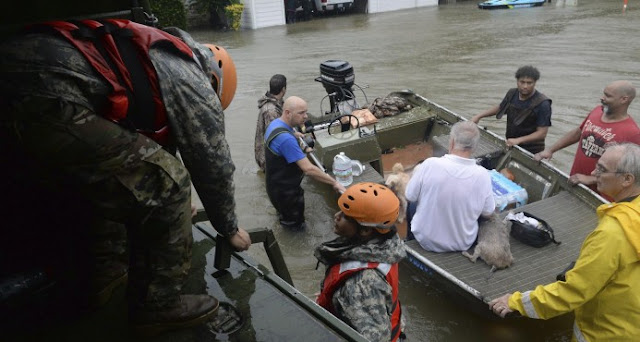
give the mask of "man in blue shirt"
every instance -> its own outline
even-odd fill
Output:
[[[482,118],[495,115],[499,119],[506,113],[507,117],[506,142],[507,146],[518,145],[534,154],[545,149],[545,140],[551,121],[551,99],[535,89],[536,83],[540,76],[539,70],[532,66],[523,66],[517,70],[515,77],[517,81],[517,88],[510,89],[500,104],[472,117],[471,121],[478,123]]]
[[[302,125],[307,119],[307,103],[299,97],[291,96],[284,102],[282,116],[276,119],[269,124],[265,133],[266,186],[269,199],[278,212],[280,222],[283,227],[298,230],[305,229],[304,216],[304,191],[300,185],[304,175],[308,175],[320,182],[332,185],[337,192],[344,192],[345,188],[333,178],[311,163],[299,145],[297,138],[301,133],[295,132],[293,128]]]

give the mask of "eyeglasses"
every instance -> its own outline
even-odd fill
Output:
[[[607,171],[602,165],[598,164],[597,164],[594,170],[594,174],[595,176],[599,176],[606,173],[621,174],[627,173],[628,172],[616,171]]]

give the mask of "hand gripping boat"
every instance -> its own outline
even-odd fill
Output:
[[[480,9],[505,9],[524,8],[542,6],[545,2],[545,0],[491,0],[483,2],[477,4]]]

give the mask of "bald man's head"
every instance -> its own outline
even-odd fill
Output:
[[[287,109],[291,110],[293,108],[301,106],[307,106],[306,101],[301,98],[297,96],[289,96],[285,101],[283,105],[283,110],[287,110]]]
[[[628,103],[632,102],[636,95],[636,90],[632,83],[629,81],[623,80],[619,80],[611,83],[609,85],[614,91],[617,95],[630,97],[629,98]]]
[[[289,96],[285,101],[283,105],[283,109],[282,120],[292,127],[300,126],[306,121],[308,117],[307,112],[307,105],[306,101],[299,97],[295,96]]]

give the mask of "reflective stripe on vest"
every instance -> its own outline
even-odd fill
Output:
[[[390,321],[392,329],[391,334],[391,341],[397,341],[401,332],[401,306],[398,299],[398,264],[376,263],[370,263],[358,261],[348,261],[338,264],[332,265],[329,269],[323,282],[322,289],[320,294],[317,299],[317,303],[335,315],[335,310],[332,303],[333,293],[350,277],[356,273],[366,269],[375,269],[385,276],[385,279],[392,288],[392,292],[393,306]]]
[[[94,70],[108,82],[112,91],[108,96],[108,106],[98,113],[105,118],[128,128],[134,128],[139,132],[146,135],[162,145],[167,145],[169,138],[169,130],[167,117],[155,69],[149,57],[149,50],[154,44],[162,42],[169,46],[173,46],[177,52],[192,61],[194,60],[193,54],[190,48],[179,39],[163,31],[126,20],[108,19],[103,23],[92,20],[80,20],[77,25],[71,22],[56,21],[43,24],[45,27],[49,27],[56,31],[74,46],[87,60]],[[125,36],[133,48],[149,84],[153,107],[137,115],[149,119],[150,127],[133,127],[131,120],[126,119],[134,110],[130,94],[136,94],[135,84],[127,65],[123,59],[124,51],[120,51],[117,40]],[[122,33],[122,37],[113,37]],[[115,28],[114,33],[109,27]],[[103,54],[107,54],[107,60]],[[153,118],[147,117],[153,114]]]

